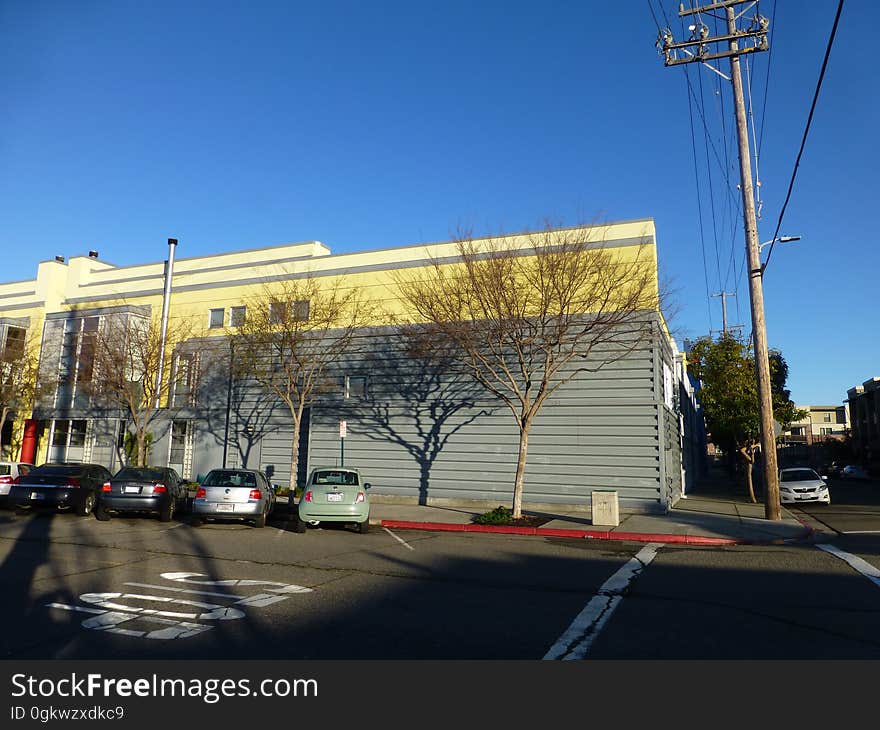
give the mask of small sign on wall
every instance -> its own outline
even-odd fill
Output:
[[[344,420],[339,420],[339,437],[344,439],[347,435],[347,422]]]

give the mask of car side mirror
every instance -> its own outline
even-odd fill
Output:
[[[364,483],[363,485],[364,489],[368,489],[367,490],[371,488],[371,484],[369,483]]]

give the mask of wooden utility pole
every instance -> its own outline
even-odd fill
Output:
[[[708,60],[729,57],[737,127],[747,257],[749,265],[750,298],[761,428],[761,444],[764,484],[765,518],[780,521],[781,516],[769,362],[765,319],[761,268],[746,116],[739,57],[745,54],[769,49],[767,34],[770,23],[760,15],[754,16],[751,26],[744,30],[738,29],[735,6],[743,4],[746,0],[720,0],[707,5],[691,9],[680,8],[679,16],[695,15],[723,9],[727,19],[727,34],[710,38],[708,27],[701,22],[691,25],[692,37],[686,42],[674,43],[670,29],[662,30],[657,44],[664,54],[666,66],[697,62],[707,64]],[[728,43],[728,50],[712,51],[712,44]],[[751,41],[753,45],[740,48],[740,40]]]

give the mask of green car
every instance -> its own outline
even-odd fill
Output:
[[[307,525],[316,525],[321,522],[356,523],[359,533],[369,532],[370,503],[368,494],[371,484],[364,483],[358,470],[354,468],[340,467],[321,467],[313,469],[298,503],[294,521],[294,531],[300,533],[306,532]]]

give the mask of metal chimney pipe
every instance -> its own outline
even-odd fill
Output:
[[[175,249],[178,243],[177,239],[168,238],[169,251],[168,259],[165,263],[165,279],[161,325],[159,357],[156,381],[154,408],[161,408],[160,397],[163,380],[164,362],[167,330],[172,282],[174,258]]]

